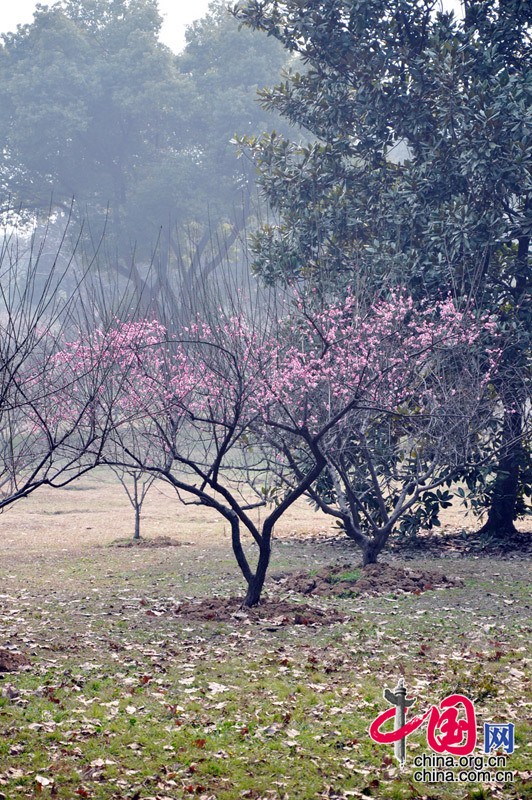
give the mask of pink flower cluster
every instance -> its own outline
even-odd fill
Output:
[[[450,298],[421,309],[415,309],[412,298],[399,294],[378,303],[362,313],[358,310],[356,297],[349,295],[343,304],[309,315],[300,303],[298,319],[289,326],[287,333],[291,343],[281,349],[277,344],[277,360],[263,376],[264,386],[261,396],[262,402],[283,409],[291,419],[316,431],[348,406],[393,411],[409,402],[420,402],[419,391],[422,383],[426,401],[438,402],[435,394],[441,387],[450,356],[456,357],[460,351],[470,352],[485,331],[491,330],[492,322],[487,318],[477,320],[472,313],[459,311]],[[445,380],[447,390],[452,376],[450,370]],[[489,380],[489,371],[485,371],[483,381]],[[495,352],[491,361],[493,367],[497,358]]]
[[[135,322],[116,322],[107,332],[97,328],[91,335],[69,342],[65,342],[63,349],[55,355],[54,364],[57,385],[65,387],[61,401],[61,413],[64,419],[76,414],[92,391],[91,414],[97,414],[103,412],[108,415],[113,410],[115,418],[121,413],[131,416],[137,416],[147,412],[163,411],[168,403],[187,394],[194,383],[194,378],[187,366],[187,360],[180,348],[170,348],[165,327],[156,321],[142,320]]]
[[[76,404],[87,392],[87,379],[97,386],[95,401],[102,408],[126,419],[169,414],[198,419],[209,425],[225,424],[237,414],[242,425],[257,419],[266,423],[286,419],[292,427],[304,426],[315,432],[342,414],[342,409],[358,407],[392,411],[409,403],[420,403],[420,388],[423,384],[423,404],[434,407],[443,380],[447,397],[453,393],[453,371],[448,369],[449,356],[470,351],[493,323],[489,318],[478,319],[470,312],[461,312],[449,298],[417,310],[411,298],[400,293],[361,312],[356,297],[350,295],[343,303],[313,312],[300,301],[289,316],[264,328],[251,318],[233,316],[215,324],[199,320],[182,330],[178,338],[170,338],[165,327],[156,321],[118,322],[107,331],[97,330],[89,338],[67,343],[55,359],[56,369],[70,371],[69,392],[63,397],[62,415],[75,414]],[[489,370],[484,372],[484,381],[489,380]],[[492,350],[493,365],[498,354]]]

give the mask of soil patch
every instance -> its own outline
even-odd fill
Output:
[[[276,628],[291,625],[330,625],[345,621],[345,616],[332,609],[326,610],[299,603],[264,598],[259,605],[252,608],[246,608],[242,606],[242,598],[232,597],[230,598],[211,598],[174,604],[168,607],[160,606],[149,609],[146,614],[152,616],[157,616],[170,613],[184,619],[206,621],[246,623],[255,622]]]
[[[385,563],[378,563],[354,569],[351,564],[339,564],[323,568],[313,575],[306,572],[289,573],[278,577],[277,581],[291,590],[307,595],[327,597],[345,597],[365,595],[371,596],[404,593],[420,594],[428,590],[463,585],[461,578],[447,576],[440,572],[421,569],[396,567]]]
[[[0,649],[0,672],[13,672],[24,667],[29,665],[30,663],[29,659],[24,654],[1,648]]]
[[[190,543],[181,542],[168,536],[154,536],[156,537],[135,539],[133,537],[126,539],[119,539],[114,541],[109,544],[110,547],[125,548],[135,547],[136,548],[152,548],[175,547]]]

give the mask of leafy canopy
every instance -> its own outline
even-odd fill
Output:
[[[301,275],[327,287],[352,283],[354,273],[371,273],[378,282],[385,274],[435,293],[443,284],[460,296],[481,288],[488,293],[487,304],[510,297],[515,304],[523,293],[531,226],[532,140],[531,114],[532,74],[530,67],[532,11],[529,4],[520,0],[487,0],[467,2],[464,20],[439,10],[435,0],[342,0],[289,2],[242,2],[235,9],[236,16],[246,24],[280,40],[287,49],[300,55],[307,70],[290,74],[282,84],[262,93],[263,104],[307,128],[316,140],[303,147],[275,134],[247,142],[259,169],[262,188],[279,215],[279,224],[263,229],[255,239],[256,269],[269,281]]]

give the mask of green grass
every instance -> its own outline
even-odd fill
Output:
[[[355,569],[353,570],[348,570],[344,572],[334,575],[332,579],[334,583],[345,581],[356,581],[360,578],[362,573],[360,569]]]
[[[524,716],[526,659],[530,640],[524,603],[525,571],[517,562],[499,561],[496,577],[486,582],[486,560],[429,563],[432,568],[460,569],[468,578],[467,586],[410,596],[311,601],[341,610],[348,618],[346,624],[320,627],[189,621],[168,611],[155,617],[147,613],[172,597],[235,594],[242,586],[228,556],[216,552],[208,563],[189,553],[160,550],[134,560],[125,549],[97,548],[72,563],[70,554],[47,559],[6,564],[0,568],[3,591],[0,639],[31,653],[32,668],[0,679],[0,794],[8,799],[41,797],[145,800],[149,798],[290,799],[369,797],[408,800],[425,796],[444,800],[501,797],[517,800],[526,794],[522,778],[502,788],[459,784],[416,784],[412,779],[414,755],[428,751],[423,727],[408,739],[408,765],[402,773],[395,764],[391,746],[374,744],[366,732],[372,719],[387,707],[381,693],[402,675],[421,712],[451,692],[463,693],[475,701],[480,730],[482,720],[515,721],[517,747],[508,768],[524,772],[527,766]],[[300,567],[313,558],[329,564],[338,555],[323,548],[322,554],[302,544],[300,548],[278,547],[275,565]],[[338,575],[338,580],[353,580],[358,569]],[[39,789],[37,775],[53,781]]]

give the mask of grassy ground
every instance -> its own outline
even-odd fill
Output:
[[[0,647],[13,646],[30,655],[31,667],[0,679],[0,800],[24,797],[174,799],[192,797],[221,799],[256,798],[303,800],[310,798],[524,798],[529,790],[526,703],[530,695],[529,661],[530,619],[526,564],[521,557],[427,558],[407,562],[461,576],[464,586],[412,596],[325,600],[303,599],[283,590],[282,598],[343,611],[348,621],[330,626],[287,625],[278,619],[258,622],[239,617],[230,623],[190,621],[173,613],[174,602],[187,597],[230,596],[243,590],[231,552],[228,532],[217,517],[196,507],[181,508],[169,492],[151,491],[144,516],[145,536],[172,535],[183,546],[145,549],[110,547],[111,542],[130,533],[133,516],[120,489],[106,479],[90,478],[66,491],[35,494],[1,518],[0,607]],[[391,746],[374,744],[367,734],[369,723],[388,706],[381,695],[385,686],[393,688],[402,675],[421,712],[454,691],[475,701],[479,734],[485,721],[514,722],[517,746],[506,767],[516,774],[512,783],[424,783],[415,780],[414,757],[428,752],[425,726],[408,738],[406,768],[398,769]],[[301,505],[281,525],[271,571],[314,569],[340,560],[357,568],[356,550],[329,534],[328,522]]]

